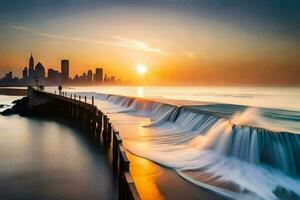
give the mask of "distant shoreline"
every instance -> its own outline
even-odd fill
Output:
[[[23,89],[9,88],[0,88],[0,95],[16,96],[26,96],[27,94],[27,89]]]

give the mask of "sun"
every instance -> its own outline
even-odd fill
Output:
[[[144,65],[138,65],[136,69],[137,71],[137,73],[141,74],[145,74],[147,71],[147,67]]]

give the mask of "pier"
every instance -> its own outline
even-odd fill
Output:
[[[64,120],[80,130],[80,132],[90,139],[94,143],[107,149],[111,149],[111,153],[112,161],[112,170],[118,182],[118,198],[121,200],[139,200],[140,196],[130,173],[130,162],[126,154],[126,150],[122,144],[122,139],[116,129],[111,122],[108,116],[100,110],[94,104],[94,98],[92,98],[91,104],[87,102],[87,98],[70,94],[68,98],[65,93],[55,94],[36,89],[32,87],[28,87],[27,94],[29,105],[33,107],[42,102],[44,108],[50,105],[51,112],[49,112],[49,115],[55,116]],[[44,110],[38,107],[37,107],[40,113]],[[48,113],[43,113],[46,117]],[[55,109],[51,108],[55,107]]]

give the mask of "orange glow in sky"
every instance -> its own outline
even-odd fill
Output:
[[[32,52],[36,62],[41,61],[46,69],[51,68],[60,70],[60,59],[70,59],[70,75],[81,74],[89,69],[93,70],[97,67],[103,67],[106,74],[112,74],[124,80],[129,80],[135,83],[140,79],[140,75],[147,71],[144,78],[144,83],[151,85],[215,85],[238,84],[300,84],[299,58],[300,46],[297,38],[266,28],[262,29],[260,23],[252,25],[252,21],[247,22],[250,26],[246,28],[244,22],[235,22],[211,13],[200,15],[201,12],[155,7],[154,3],[150,6],[117,6],[91,7],[75,12],[69,8],[52,11],[46,17],[42,11],[33,9],[30,14],[24,14],[24,22],[7,22],[0,25],[1,34],[0,39],[0,77],[10,69],[16,75],[21,76],[22,67],[28,66],[28,58]],[[139,67],[137,72],[136,63],[145,62],[148,66],[145,70]]]

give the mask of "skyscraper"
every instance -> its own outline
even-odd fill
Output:
[[[28,76],[28,72],[27,67],[24,67],[23,71],[22,75],[23,73],[23,80],[27,80]]]
[[[93,78],[92,70],[88,70],[87,77],[88,83],[92,83],[92,76]]]
[[[95,80],[93,81],[98,83],[100,82],[103,82],[103,68],[96,68]]]
[[[61,74],[62,82],[66,83],[67,82],[69,81],[69,60],[61,60]]]
[[[34,75],[35,77],[34,61],[32,54],[31,55],[31,56],[29,60],[29,78],[32,79],[33,79]]]

